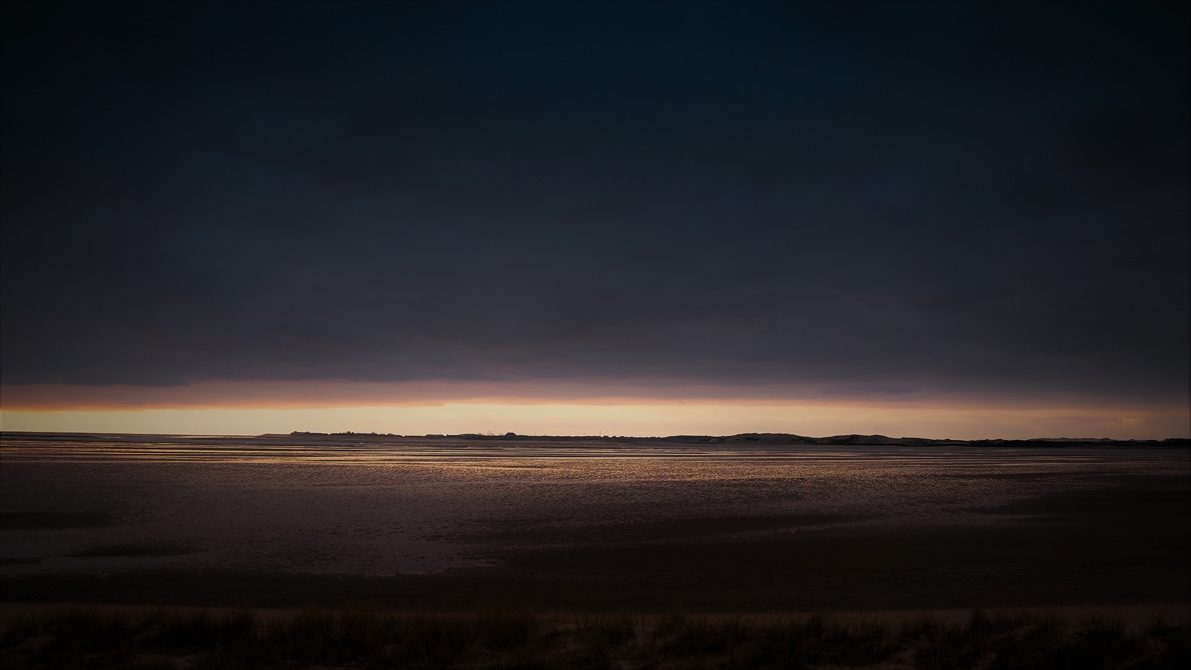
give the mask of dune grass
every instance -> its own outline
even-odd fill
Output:
[[[77,609],[9,617],[0,627],[0,666],[15,668],[611,668],[774,668],[891,666],[930,669],[959,668],[1191,668],[1191,632],[1186,624],[1155,622],[1134,630],[1111,620],[1066,621],[1039,616],[987,616],[977,611],[963,624],[947,625],[928,619],[899,626],[842,622],[829,617],[752,619],[671,614],[659,616],[602,615],[570,616],[526,613],[418,614],[363,611],[313,612],[267,618],[252,612],[227,613],[160,611],[135,615]]]

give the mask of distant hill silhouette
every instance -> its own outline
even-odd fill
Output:
[[[356,433],[325,433],[293,432],[290,437],[333,438],[348,436],[356,438],[389,437],[435,441],[464,441],[541,443],[594,442],[644,445],[661,443],[699,445],[779,446],[783,445],[826,446],[958,446],[1020,448],[1092,446],[1143,447],[1165,447],[1184,448],[1191,447],[1191,440],[1184,438],[1170,438],[1162,440],[1116,440],[1108,438],[1052,438],[963,440],[852,434],[821,437],[813,437],[782,433],[745,433],[728,436],[680,435],[661,437],[605,436],[529,436],[512,433],[498,434],[465,434],[455,435],[433,434],[410,436],[402,436]],[[283,436],[259,436],[265,438]]]

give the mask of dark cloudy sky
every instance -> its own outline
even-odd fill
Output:
[[[1099,402],[1181,402],[1188,392],[1189,173],[1188,4],[831,3],[249,4],[64,5],[41,2],[3,6],[2,372],[4,384],[171,386],[216,381],[576,380],[818,385],[826,393],[1078,398]]]

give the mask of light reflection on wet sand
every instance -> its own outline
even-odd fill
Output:
[[[173,439],[155,441],[57,442],[6,440],[0,453],[0,509],[7,517],[0,534],[0,576],[72,572],[99,573],[139,568],[218,569],[319,574],[396,575],[496,564],[502,552],[588,545],[766,537],[856,528],[977,526],[1021,522],[1007,505],[1057,492],[1099,489],[1127,477],[1188,477],[1186,450],[1089,448],[1037,449],[981,449],[969,447],[827,447],[609,446],[605,444],[505,445],[454,443],[323,444],[305,445]],[[83,524],[69,521],[82,513],[105,522]]]

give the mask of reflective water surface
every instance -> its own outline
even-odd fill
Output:
[[[547,444],[398,440],[303,444],[302,440],[192,439],[28,440],[6,436],[0,456],[0,576],[63,572],[101,573],[141,568],[218,569],[321,574],[398,575],[494,564],[504,550],[617,542],[664,542],[693,537],[742,538],[778,534],[812,534],[840,528],[946,526],[1021,523],[1013,503],[1068,491],[1103,489],[1129,477],[1188,478],[1186,449],[1060,448],[1030,450],[962,447],[724,447],[566,442]]]

